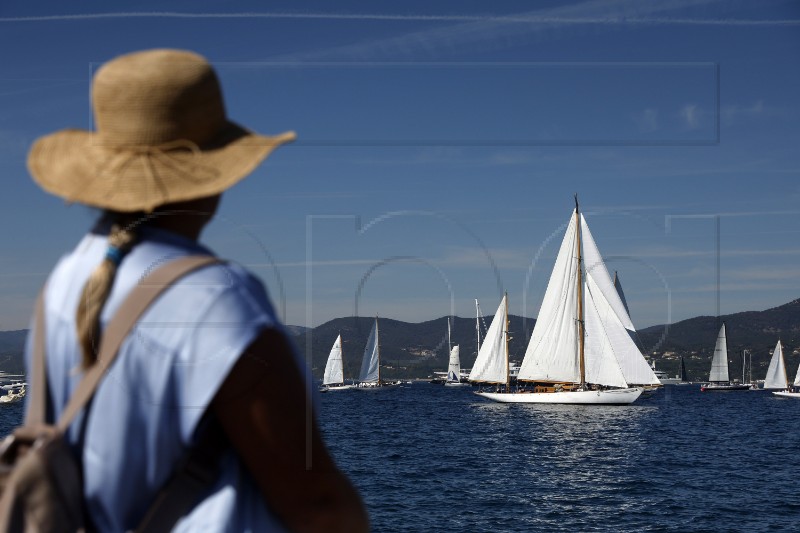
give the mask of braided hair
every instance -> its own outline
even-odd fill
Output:
[[[79,301],[76,316],[77,337],[82,353],[82,368],[86,369],[92,366],[97,360],[100,341],[100,316],[104,305],[110,293],[119,265],[124,257],[132,248],[135,244],[137,239],[136,228],[138,222],[143,220],[138,216],[127,213],[119,213],[105,212],[104,219],[114,219],[108,238],[108,247],[105,257],[92,273],[85,284]]]

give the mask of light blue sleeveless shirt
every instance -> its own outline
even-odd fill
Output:
[[[99,387],[91,405],[82,450],[85,496],[93,524],[101,531],[125,531],[136,527],[151,501],[194,440],[198,423],[241,353],[264,328],[282,329],[263,287],[255,277],[236,264],[220,264],[190,273],[169,289],[147,310],[121,346],[118,357]],[[62,258],[49,278],[45,298],[47,371],[52,413],[61,413],[80,379],[80,353],[76,337],[75,317],[78,300],[87,279],[106,254],[107,237],[89,233],[74,251]],[[282,531],[281,527],[264,502],[259,489],[233,451],[228,451],[223,458],[221,477],[192,512],[178,523],[176,531]],[[212,253],[195,242],[164,231],[143,228],[141,240],[122,261],[101,317],[103,328],[135,284],[150,270],[180,256]],[[82,415],[71,425],[69,436],[71,444],[78,446]],[[25,355],[30,369],[31,335]]]

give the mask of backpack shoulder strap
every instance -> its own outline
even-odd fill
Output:
[[[37,426],[45,423],[47,388],[45,354],[45,335],[44,302],[46,286],[41,289],[36,303],[33,336],[32,357],[31,395],[24,423],[25,426]]]
[[[73,394],[58,421],[58,429],[65,432],[74,417],[78,414],[93,396],[100,382],[115,360],[122,343],[139,318],[152,302],[178,279],[192,271],[214,263],[223,262],[214,256],[186,256],[170,262],[146,275],[131,292],[114,315],[102,335],[98,359],[93,366],[89,368]]]
[[[203,494],[209,491],[219,476],[219,465],[221,457],[229,444],[223,429],[212,413],[205,414],[197,443],[192,447],[156,496],[136,529],[134,533],[169,533],[181,518],[197,505]]]

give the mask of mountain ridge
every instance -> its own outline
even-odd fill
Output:
[[[684,357],[690,378],[697,381],[706,379],[719,327],[722,322],[726,323],[731,376],[741,376],[742,351],[746,349],[752,354],[754,378],[761,379],[766,371],[771,353],[779,337],[783,343],[788,371],[793,378],[800,359],[800,298],[762,311],[744,311],[718,317],[700,316],[665,325],[650,326],[637,332],[637,341],[644,354],[656,363],[658,369],[667,371],[671,375],[677,373],[680,357]],[[445,370],[447,365],[447,316],[415,323],[385,318],[379,318],[380,342],[383,366],[382,373],[387,378],[421,378],[429,376],[434,370]],[[291,334],[301,356],[309,362],[315,377],[321,377],[330,349],[337,335],[342,334],[346,379],[357,377],[363,352],[374,318],[349,316],[333,319],[314,328],[287,325],[286,329]],[[27,329],[0,332],[0,370],[17,374],[24,370],[22,356]],[[469,369],[476,356],[476,318],[452,317],[452,343],[460,345],[462,366]],[[509,353],[512,361],[521,362],[536,320],[509,314]],[[492,320],[490,315],[481,325],[482,336]]]

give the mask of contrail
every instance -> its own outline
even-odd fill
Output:
[[[504,22],[509,23],[575,25],[683,25],[706,26],[795,26],[800,25],[800,19],[700,19],[648,17],[558,17],[519,15],[400,15],[393,14],[347,13],[258,12],[224,13],[141,12],[140,12],[101,13],[8,17],[0,17],[0,22],[33,22],[139,18],[223,19],[251,19],[255,18],[272,19],[345,20],[443,22]]]

